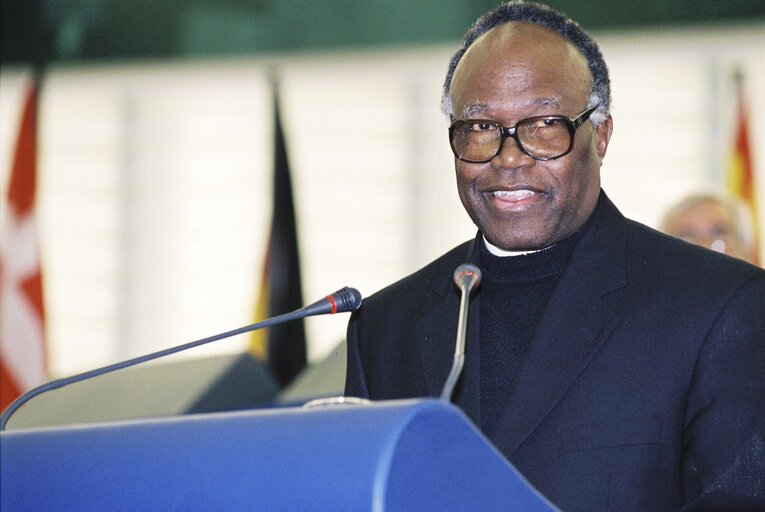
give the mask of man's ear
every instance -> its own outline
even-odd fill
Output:
[[[597,152],[602,161],[605,156],[607,149],[613,130],[613,121],[612,116],[609,115],[605,120],[598,125],[596,129],[597,141]]]

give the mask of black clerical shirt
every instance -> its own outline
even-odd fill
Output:
[[[490,431],[502,408],[515,375],[540,320],[543,311],[563,270],[576,244],[586,229],[586,225],[571,237],[553,246],[536,252],[513,256],[497,256],[489,252],[485,244],[480,242],[479,266],[482,270],[480,309],[480,361],[481,429],[485,432]]]

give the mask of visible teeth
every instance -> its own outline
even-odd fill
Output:
[[[534,192],[527,190],[514,190],[512,191],[504,190],[493,191],[493,195],[496,197],[500,197],[504,199],[513,200],[520,200],[531,196]]]

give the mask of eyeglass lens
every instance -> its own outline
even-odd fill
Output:
[[[553,158],[563,155],[571,148],[571,131],[566,120],[558,118],[544,118],[535,120],[521,121],[516,127],[516,139],[523,149],[533,157],[547,159]],[[503,140],[501,124],[495,123],[482,122],[459,124],[455,126],[452,137],[452,145],[455,152],[462,159],[477,162],[485,162],[494,157],[499,151]]]

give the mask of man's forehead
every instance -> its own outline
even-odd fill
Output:
[[[481,62],[481,69],[498,60],[513,59],[553,58],[559,65],[569,64],[579,67],[589,75],[589,66],[586,58],[579,49],[561,34],[549,28],[534,23],[511,21],[496,26],[480,36],[466,51],[455,70],[455,75],[460,73],[467,66],[472,67],[476,58]],[[491,55],[491,59],[482,59],[486,54]]]
[[[535,23],[515,21],[510,21],[500,24],[490,29],[479,37],[470,47],[486,44],[492,44],[504,48],[510,48],[522,43],[529,46],[534,46],[541,45],[548,46],[557,44],[574,48],[573,44],[564,36],[560,33],[550,28]]]
[[[476,40],[466,52],[454,72],[451,91],[455,115],[475,116],[486,110],[485,98],[477,96],[470,98],[461,94],[463,87],[469,84],[481,87],[509,83],[529,90],[536,88],[540,79],[547,82],[547,86],[540,88],[538,97],[527,97],[528,106],[559,107],[563,101],[561,94],[566,96],[583,94],[588,97],[592,83],[592,78],[587,60],[581,52],[561,34],[540,25],[522,22],[506,22],[491,29]]]

